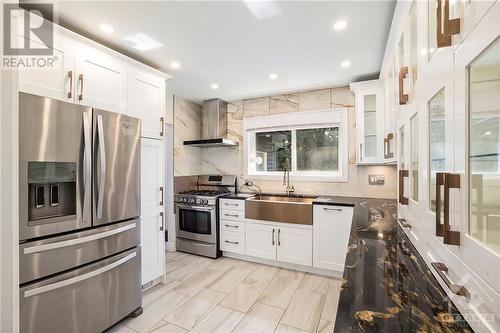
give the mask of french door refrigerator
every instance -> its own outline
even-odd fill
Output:
[[[123,115],[24,93],[19,93],[19,168],[20,298],[20,331],[25,332],[101,332],[129,314],[141,314],[140,253],[140,149],[141,145],[140,120]]]

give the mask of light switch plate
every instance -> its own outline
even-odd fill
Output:
[[[385,183],[385,176],[381,175],[368,175],[369,186],[370,185],[384,185]]]

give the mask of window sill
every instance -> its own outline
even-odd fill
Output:
[[[308,176],[304,175],[299,176],[295,175],[290,175],[290,182],[320,182],[343,183],[348,183],[348,177],[317,176]],[[283,181],[283,175],[244,175],[243,178],[245,179],[259,181]]]

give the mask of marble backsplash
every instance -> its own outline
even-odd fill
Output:
[[[356,166],[356,151],[355,98],[348,86],[291,93],[234,101],[230,101],[228,106],[229,118],[229,138],[239,142],[239,147],[198,148],[182,147],[182,140],[197,138],[201,129],[201,108],[192,105],[193,103],[176,98],[175,126],[179,126],[176,130],[174,169],[176,177],[197,174],[230,174],[239,176],[239,184],[243,183],[244,166],[243,151],[243,118],[286,113],[329,109],[343,107],[348,108],[349,144],[349,182],[336,182],[292,181],[297,193],[352,196],[363,196],[396,199],[397,187],[396,166]],[[283,192],[284,188],[281,181],[254,180],[254,183],[261,187],[264,192]],[[374,186],[368,185],[368,174],[385,175],[385,184]],[[202,163],[195,163],[198,157]],[[177,137],[177,133],[183,137]],[[200,119],[199,123],[195,122]]]

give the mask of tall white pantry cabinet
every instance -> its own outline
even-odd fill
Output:
[[[173,123],[172,103],[166,100],[173,97],[167,91],[167,82],[171,77],[165,74],[54,24],[54,41],[51,47],[57,60],[53,69],[19,71],[19,91],[52,98],[67,102],[85,105],[124,114],[141,119],[142,123],[141,140],[141,227],[142,285],[148,287],[155,283],[164,281],[165,271],[165,231],[167,223],[167,204],[174,204],[166,200],[173,195],[168,193],[166,183],[174,181],[166,177],[167,160],[174,157],[166,157],[166,126]],[[23,37],[17,36],[21,43]]]

